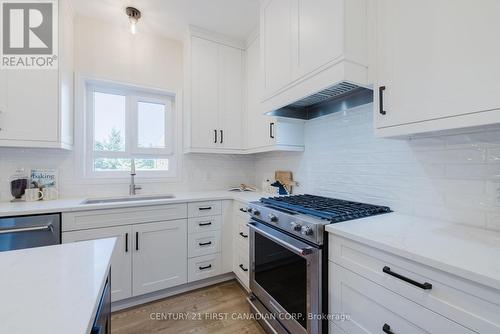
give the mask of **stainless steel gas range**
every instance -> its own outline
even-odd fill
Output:
[[[258,202],[251,202],[248,209],[251,219],[248,225],[250,229],[250,284],[251,294],[248,299],[253,313],[269,333],[314,334],[327,333],[327,296],[328,271],[327,267],[328,245],[324,227],[328,224],[390,212],[388,207],[367,204],[309,195],[296,195],[280,197],[263,198]]]

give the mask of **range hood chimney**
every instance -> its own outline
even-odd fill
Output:
[[[333,113],[343,111],[366,104],[373,102],[373,90],[345,81],[341,82],[319,92],[304,98],[289,105],[265,114],[272,116],[308,120]]]

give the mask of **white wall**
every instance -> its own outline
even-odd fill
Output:
[[[342,113],[334,114],[306,122],[306,151],[302,153],[271,153],[259,156],[256,162],[257,182],[273,174],[276,169],[289,169],[295,173],[295,177],[301,184],[297,191],[378,204],[389,205],[394,211],[427,217],[434,217],[454,222],[500,230],[500,156],[500,131],[494,131],[438,137],[408,141],[375,138],[373,134],[372,104]]]
[[[75,23],[75,71],[78,76],[89,76],[102,79],[158,88],[170,91],[177,91],[183,87],[183,67],[182,44],[178,41],[171,40],[155,35],[140,33],[134,36],[126,29],[101,21],[77,16]],[[54,150],[18,149],[0,148],[0,201],[10,200],[9,179],[16,169],[22,167],[28,171],[32,168],[57,168],[59,172],[59,185],[60,195],[64,197],[77,197],[123,195],[128,194],[128,180],[111,183],[107,180],[101,181],[85,181],[77,172],[79,164],[83,163],[80,152],[77,147],[74,152]],[[138,178],[137,183],[143,186],[143,193],[162,193],[196,190],[210,190],[223,189],[242,183],[253,183],[253,157],[213,155],[180,155],[180,163],[179,178],[175,180],[164,180],[149,182]],[[82,112],[78,107],[76,112]]]

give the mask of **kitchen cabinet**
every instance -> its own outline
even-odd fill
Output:
[[[235,228],[233,230],[233,271],[240,282],[248,291],[249,289],[249,231],[246,225],[249,221],[250,215],[246,212],[247,204],[235,201],[233,211],[233,223]]]
[[[73,142],[73,13],[67,1],[59,1],[59,46],[58,69],[22,70],[9,69],[0,70],[0,146],[56,148],[71,149]]]
[[[377,39],[377,81],[375,87],[374,117],[376,132],[379,136],[388,137],[406,136],[421,133],[500,123],[500,66],[498,62],[500,55],[500,45],[491,42],[496,39],[496,32],[500,31],[500,22],[497,18],[497,14],[500,10],[500,2],[493,0],[482,1],[480,6],[471,1],[433,0],[413,1],[381,0],[376,3]]]
[[[329,234],[329,276],[330,314],[350,314],[352,321],[339,321],[334,323],[347,333],[380,333],[384,324],[388,324],[394,333],[497,333],[500,329],[500,291],[456,275],[429,266],[429,264],[407,259],[414,256],[409,253],[408,258],[399,256],[405,251],[395,249],[391,252],[333,234]],[[436,257],[437,264],[441,261]]]
[[[62,242],[65,243],[98,239],[111,238],[117,238],[116,244],[111,261],[111,277],[112,281],[111,288],[111,301],[116,301],[128,298],[132,296],[132,250],[131,246],[132,236],[132,227],[128,226],[122,226],[67,232],[62,234]]]
[[[275,110],[341,82],[346,81],[362,86],[371,85],[368,69],[368,49],[369,5],[367,0],[266,0],[261,2],[260,25],[260,39],[263,76],[263,91],[261,97],[263,111],[267,112]]]
[[[249,41],[245,54],[246,58],[246,134],[246,148],[248,152],[255,153],[267,151],[302,151],[304,148],[304,122],[299,120],[283,119],[265,115],[261,103],[261,96],[263,83],[260,56],[260,50],[259,37],[257,36]]]
[[[133,226],[133,295],[139,295],[179,285],[187,282],[187,220],[175,220],[173,221],[164,221]]]
[[[214,152],[229,153],[243,149],[243,49],[231,44],[215,41],[208,36],[202,36],[192,35],[189,40],[187,55],[188,53],[187,84],[186,110],[185,125],[186,132],[185,143],[185,151],[207,153]]]

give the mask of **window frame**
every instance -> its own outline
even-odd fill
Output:
[[[177,176],[176,136],[175,94],[161,93],[155,90],[122,84],[106,83],[93,80],[85,81],[85,106],[84,153],[84,173],[86,177],[95,178],[110,178],[114,179],[125,178],[130,175],[130,171],[124,170],[94,171],[94,162],[95,158],[148,159],[168,159],[168,170],[136,170],[137,176],[143,178],[173,178]],[[113,151],[95,151],[95,111],[94,96],[95,92],[125,96],[125,144],[124,151],[117,152]],[[165,148],[141,148],[138,144],[138,102],[155,103],[165,104]]]

